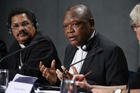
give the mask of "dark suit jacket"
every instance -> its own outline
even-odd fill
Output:
[[[131,89],[140,89],[140,67],[139,67],[137,72],[135,73],[134,77],[130,79],[129,84]]]
[[[93,73],[91,74],[86,78],[88,83],[92,84],[105,85],[118,85],[127,84],[128,78],[128,69],[126,59],[124,54],[122,50],[122,49],[112,42],[108,40],[108,39],[101,35],[96,33],[94,37],[87,43],[87,49],[88,53],[85,60],[84,61],[80,74],[85,74],[90,71]],[[74,56],[77,49],[76,47],[69,45],[68,45],[65,52],[64,65],[68,70],[69,68],[69,67],[72,61]]]
[[[24,65],[23,66],[20,71],[18,68],[19,64],[20,64],[19,59],[20,61],[20,54],[18,53],[8,58],[5,63],[1,65],[1,68],[5,68],[10,69],[10,80],[12,80],[16,73],[21,73],[19,74],[27,75],[31,76],[38,77],[38,78],[37,82],[43,84],[48,84],[47,80],[43,77],[39,69],[39,65],[40,61],[44,61],[42,62],[44,63],[46,67],[50,67],[51,65],[52,60],[55,59],[56,61],[56,68],[60,68],[61,64],[59,59],[57,55],[56,49],[54,45],[50,39],[46,36],[46,38],[42,36],[38,31],[35,36],[31,41],[32,42],[29,42],[30,47],[26,48],[21,52],[22,56],[22,60]],[[10,48],[10,53],[11,53],[20,49],[20,47],[17,41],[16,42],[16,39]]]
[[[0,40],[0,59],[3,57],[7,54],[7,50],[6,46],[4,42]]]

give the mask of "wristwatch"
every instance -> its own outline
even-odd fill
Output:
[[[116,89],[111,93],[122,93],[122,89],[120,88]]]

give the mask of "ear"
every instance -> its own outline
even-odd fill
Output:
[[[90,27],[90,29],[93,30],[95,29],[94,19],[92,18],[91,17],[89,21]]]
[[[90,18],[89,22],[91,27],[94,27],[94,19],[92,18]]]

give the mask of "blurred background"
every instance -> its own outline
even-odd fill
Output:
[[[101,33],[111,40],[115,42],[117,44],[123,49],[127,59],[129,70],[134,71],[136,71],[137,68],[140,64],[140,48],[134,32],[132,30],[130,26],[130,21],[129,14],[131,10],[140,0],[1,0],[0,3],[0,39],[4,41],[6,44],[8,49],[14,38],[13,37],[13,36],[8,33],[8,29],[6,25],[7,24],[7,20],[8,14],[11,10],[12,9],[16,7],[21,7],[26,8],[33,11],[36,15],[39,24],[38,29],[39,30],[44,34],[42,35],[47,35],[51,38],[54,43],[56,47],[61,61],[63,62],[65,48],[68,43],[68,42],[65,38],[63,29],[62,25],[63,17],[65,11],[69,6],[80,3],[85,4],[91,9],[95,22],[96,31]]]

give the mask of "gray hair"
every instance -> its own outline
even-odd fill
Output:
[[[140,3],[136,4],[136,5],[132,10],[130,13],[130,16],[132,23],[133,24],[137,22],[140,24]]]

